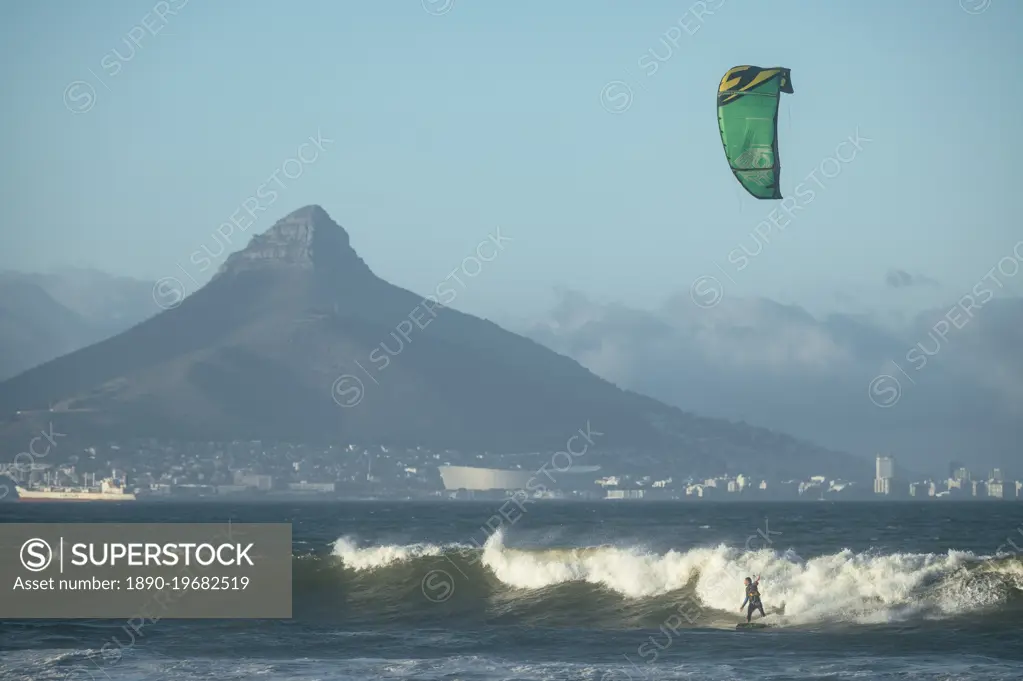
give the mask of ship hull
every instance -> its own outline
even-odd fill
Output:
[[[93,492],[78,492],[72,491],[60,492],[27,490],[20,487],[16,488],[19,502],[100,502],[135,501],[137,497],[133,493],[116,494]]]
[[[65,502],[113,502],[134,501],[137,499],[132,495],[122,495],[102,497],[87,497],[89,498],[60,496],[51,497],[22,497],[17,500],[23,503],[42,503]]]

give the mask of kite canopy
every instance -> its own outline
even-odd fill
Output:
[[[781,172],[777,141],[777,121],[780,93],[793,93],[789,69],[780,67],[764,68],[745,65],[731,68],[721,80],[717,97],[717,109],[720,133],[727,160],[735,177],[752,196],[759,199],[782,199],[779,184]]]

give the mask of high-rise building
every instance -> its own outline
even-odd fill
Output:
[[[997,482],[1003,481],[1002,473],[1000,468],[993,468],[991,475],[991,480]]]
[[[957,479],[956,473],[963,467],[962,463],[958,461],[951,461],[949,465],[949,471],[948,475],[949,479]]]
[[[969,470],[964,466],[959,466],[953,473],[952,478],[956,480],[965,481],[972,481],[972,476]]]
[[[876,468],[874,484],[874,494],[892,495],[894,492],[895,465],[894,458],[889,456],[878,456],[876,459]]]

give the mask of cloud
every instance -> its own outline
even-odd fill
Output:
[[[906,288],[916,286],[937,286],[940,282],[922,275],[912,275],[905,271],[900,269],[893,269],[886,274],[885,283],[892,288]]]
[[[971,459],[977,464],[1010,467],[1008,456],[1020,461],[1018,442],[1023,432],[1023,298],[992,299],[964,322],[946,309],[924,311],[900,327],[891,328],[870,317],[843,314],[817,318],[800,307],[763,299],[725,298],[710,310],[696,307],[688,294],[671,296],[656,310],[641,310],[614,303],[598,303],[575,291],[563,291],[550,313],[516,330],[579,362],[607,380],[701,414],[739,420],[801,436],[827,446],[871,456],[878,451],[893,451],[919,470],[944,471],[950,458]],[[897,378],[902,395],[892,408],[880,409],[869,400],[868,384],[881,373]]]

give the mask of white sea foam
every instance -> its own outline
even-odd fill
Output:
[[[501,531],[491,536],[483,546],[480,563],[509,588],[538,589],[570,582],[582,582],[601,586],[630,599],[650,598],[684,589],[694,592],[704,608],[735,613],[744,596],[743,577],[762,574],[760,589],[766,609],[778,625],[840,620],[872,623],[901,620],[906,618],[951,616],[996,606],[1006,600],[1012,588],[1023,592],[1023,567],[1017,562],[994,561],[968,552],[950,551],[944,554],[856,553],[848,550],[804,560],[792,553],[770,550],[748,551],[726,546],[655,552],[635,547],[601,546],[577,548],[513,548],[506,546]],[[410,544],[360,547],[347,536],[335,541],[334,551],[350,569],[364,571],[469,547],[465,545]]]
[[[455,548],[454,546],[448,547],[426,543],[421,543],[406,545],[388,545],[359,547],[354,539],[346,536],[336,540],[333,545],[333,554],[341,558],[346,567],[356,571],[367,571],[397,563],[406,562],[417,558],[442,555],[447,548]]]
[[[770,550],[744,551],[724,546],[658,553],[612,547],[566,550],[520,550],[506,547],[500,534],[493,535],[484,547],[483,562],[501,581],[513,587],[535,589],[571,581],[599,584],[632,599],[657,596],[689,586],[705,607],[726,612],[736,611],[744,596],[743,577],[763,574],[760,589],[767,610],[778,624],[796,624],[829,620],[880,622],[915,616],[935,616],[959,614],[996,605],[1005,599],[1011,586],[1023,590],[1023,569],[1018,565],[1000,565],[985,571],[969,571],[965,568],[982,560],[969,552],[950,551],[946,554],[856,554],[847,550],[805,561],[791,553]]]

